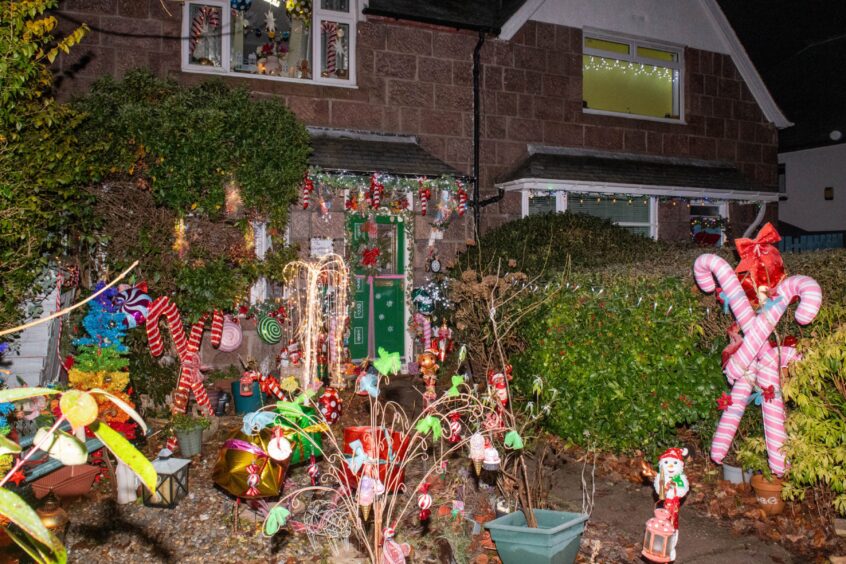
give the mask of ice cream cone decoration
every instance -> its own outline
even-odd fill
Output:
[[[358,501],[364,521],[368,520],[371,508],[375,498],[375,481],[367,475],[361,478],[358,488]]]
[[[485,457],[485,440],[481,433],[476,432],[469,439],[470,451],[470,457],[473,463],[477,476],[480,475],[483,461]]]

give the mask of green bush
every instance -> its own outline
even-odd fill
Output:
[[[676,442],[676,427],[694,424],[717,416],[715,400],[726,387],[720,368],[720,345],[703,349],[700,322],[703,314],[700,299],[691,289],[689,280],[681,277],[574,276],[546,310],[526,324],[522,335],[529,341],[526,351],[513,359],[518,388],[528,389],[537,374],[551,387],[559,391],[559,399],[549,420],[549,429],[566,439],[581,443],[594,442],[602,448],[619,451],[642,449],[651,454]]]
[[[486,272],[494,272],[499,258],[504,269],[510,263],[509,269],[526,273],[530,277],[543,273],[553,274],[563,270],[571,263],[573,268],[606,266],[615,263],[633,263],[645,259],[667,246],[635,234],[604,219],[582,214],[567,213],[534,215],[507,223],[483,235],[477,247],[472,247],[458,256],[456,262],[458,271],[469,269]]]

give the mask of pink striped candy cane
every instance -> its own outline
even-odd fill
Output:
[[[781,394],[780,377],[780,370],[787,367],[790,362],[800,357],[794,347],[785,347],[777,348],[767,344],[762,352],[758,367],[757,377],[758,385],[763,389],[772,386],[775,393],[774,397],[768,401],[765,397],[761,404],[763,412],[764,433],[768,456],[769,465],[774,474],[779,476],[783,475],[787,467],[783,446],[787,438],[785,427],[785,413],[784,402]]]
[[[336,69],[336,41],[338,28],[338,24],[336,22],[324,21],[321,24],[321,30],[324,32],[326,40],[326,70],[329,74],[333,74]]]
[[[422,343],[423,341],[424,350],[429,350],[432,342],[432,332],[431,321],[428,316],[418,312],[414,316],[415,323],[416,323],[422,328],[423,336]]]

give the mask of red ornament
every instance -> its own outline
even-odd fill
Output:
[[[762,395],[765,401],[770,402],[775,399],[775,391],[774,384],[766,387],[762,388]]]
[[[736,249],[741,259],[735,270],[738,274],[743,288],[753,306],[757,307],[763,304],[760,298],[759,289],[763,289],[768,292],[773,290],[785,276],[783,261],[776,245],[781,239],[777,230],[768,222],[759,232],[755,239],[740,238],[735,240]]]
[[[421,204],[421,215],[426,217],[428,209],[428,202],[431,197],[431,192],[429,188],[425,186],[424,181],[420,179],[419,184],[420,186],[418,192]]]
[[[310,197],[314,190],[314,184],[312,180],[307,176],[306,176],[304,180],[303,187],[303,209],[308,209],[309,205]]]
[[[343,402],[337,392],[337,390],[331,387],[327,387],[324,392],[318,400],[320,412],[329,424],[333,424],[339,421],[342,414]]]
[[[458,443],[461,439],[460,431],[461,431],[460,417],[460,413],[453,413],[449,415],[450,424],[449,425],[450,432],[449,441],[452,443]]]
[[[380,250],[377,246],[372,248],[367,248],[362,251],[362,265],[369,267],[376,267],[380,253]]]
[[[458,198],[458,205],[457,210],[459,217],[463,217],[465,215],[467,207],[468,195],[466,191],[463,188],[462,184],[458,181],[458,192],[457,190]]]
[[[431,495],[427,493],[431,485],[427,482],[425,482],[419,487],[418,506],[420,509],[419,518],[422,522],[428,520],[431,514],[430,509],[433,501]]]
[[[733,403],[732,397],[728,393],[723,392],[721,396],[716,400],[720,411],[724,411],[730,407]]]
[[[18,470],[11,475],[8,481],[13,483],[17,486],[26,479],[25,475],[22,470]]]

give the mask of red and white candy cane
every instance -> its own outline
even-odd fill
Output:
[[[200,370],[201,365],[199,353],[206,315],[191,327],[190,336],[186,338],[180,315],[176,306],[166,295],[155,299],[150,306],[145,324],[148,336],[148,345],[153,356],[160,356],[163,352],[163,343],[158,324],[161,316],[165,316],[181,365],[181,372],[173,398],[172,413],[182,413],[186,411],[190,393],[193,392],[198,405],[212,416],[213,410],[202,382],[202,376]],[[169,449],[174,450],[178,444],[175,437],[170,437],[167,443]]]
[[[458,200],[457,212],[460,218],[465,215],[467,207],[468,195],[466,191],[464,190],[463,186],[459,181],[457,190]]]
[[[418,312],[414,314],[414,322],[421,327],[423,335],[423,343],[424,350],[430,350],[432,343],[432,330],[431,321],[428,316]]]
[[[419,186],[418,195],[420,199],[420,207],[422,217],[427,215],[429,198],[431,198],[431,191],[428,187],[423,180],[419,180]]]
[[[338,28],[338,24],[336,22],[324,21],[321,24],[321,29],[325,35],[326,41],[326,70],[329,74],[333,74],[336,69],[336,40]]]
[[[752,367],[756,375],[758,388],[770,390],[771,396],[762,398],[761,406],[763,413],[765,440],[770,468],[776,475],[781,476],[787,468],[783,447],[786,440],[784,403],[781,395],[779,371],[799,356],[794,347],[783,346],[778,348],[767,343],[759,358]],[[732,388],[731,403],[721,416],[712,441],[711,452],[712,458],[719,463],[726,455],[754,390],[752,384],[744,378],[736,382]]]
[[[262,374],[259,379],[260,388],[263,393],[272,395],[281,401],[287,401],[284,393],[281,389],[278,381],[274,376]]]
[[[303,182],[303,209],[308,209],[310,201],[310,197],[314,190],[314,184],[312,180],[307,176],[306,176]]]
[[[220,16],[219,9],[211,6],[204,6],[199,9],[192,21],[191,28],[190,51],[193,54],[197,44],[202,36],[205,27],[208,26],[209,29],[217,29],[220,24]]]
[[[800,301],[794,318],[801,324],[810,323],[816,316],[821,305],[822,293],[817,282],[806,276],[792,276],[782,281],[776,288],[775,297],[764,306],[761,313],[756,315],[732,268],[722,258],[707,254],[699,257],[694,264],[694,273],[697,283],[703,291],[708,292],[715,290],[714,277],[720,283],[726,295],[726,299],[744,334],[743,342],[726,363],[725,370],[729,382],[733,384],[732,393],[732,403],[723,414],[712,442],[711,458],[719,464],[726,455],[737,429],[748,399],[753,392],[753,384],[743,376],[750,372],[762,388],[772,386],[775,395],[780,396],[779,370],[795,357],[788,347],[781,347],[782,354],[774,353],[767,340],[791,301],[798,296]],[[778,475],[782,475],[786,467],[782,447],[784,440],[784,413],[783,402],[779,396],[762,404],[770,468]]]
[[[377,180],[377,176],[374,172],[371,177],[370,188],[370,195],[371,207],[374,209],[378,209],[381,204],[381,198],[383,194],[384,190],[384,185]]]

